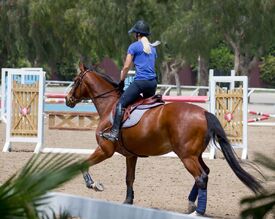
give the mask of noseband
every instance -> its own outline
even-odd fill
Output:
[[[77,76],[76,77],[74,80],[73,91],[71,97],[70,96],[71,101],[76,102],[79,100],[75,97],[75,91],[77,87],[81,86],[81,85],[83,81],[83,79],[86,74],[86,73],[90,71],[88,68],[87,70],[86,70],[82,72]],[[117,90],[118,90],[118,87],[115,88],[110,90],[91,98],[93,100],[95,99],[104,97],[105,95]],[[81,90],[81,87],[80,88]]]

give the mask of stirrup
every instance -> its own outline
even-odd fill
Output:
[[[117,134],[112,132],[112,131],[108,132],[104,132],[102,133],[102,137],[103,137],[108,140],[112,142],[118,141],[118,135]]]

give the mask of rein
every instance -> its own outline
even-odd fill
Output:
[[[86,70],[83,72],[82,72],[76,77],[74,87],[76,90],[76,87],[80,86],[86,73],[90,71],[88,68],[87,70]],[[119,87],[117,87],[115,88],[110,90],[98,95],[94,97],[91,97],[91,99],[104,98],[105,95],[110,93],[119,89]]]
[[[92,98],[92,99],[103,98],[104,96],[105,95],[112,92],[116,90],[118,90],[118,88],[113,88],[115,89],[112,89],[108,91],[98,95]]]

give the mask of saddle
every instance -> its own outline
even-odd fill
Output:
[[[162,105],[166,104],[165,103],[162,99],[162,95],[158,94],[157,94],[153,96],[145,99],[141,97],[137,101],[132,104],[129,105],[125,110],[122,122],[122,128],[130,127],[136,125],[139,121],[144,113],[148,110],[155,107]],[[112,111],[110,120],[113,125],[113,119],[115,112],[116,107],[114,106]]]

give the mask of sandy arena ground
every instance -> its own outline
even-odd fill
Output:
[[[137,165],[136,180],[134,185],[135,193],[135,197],[134,204],[139,206],[186,213],[187,199],[188,194],[194,181],[191,175],[187,172],[178,158],[156,157],[140,158]],[[222,156],[217,156],[220,158],[213,160],[206,160],[207,165],[209,166],[211,171],[209,179],[208,193],[207,216],[215,218],[238,218],[240,210],[239,203],[242,198],[252,194],[235,176]],[[111,158],[92,168],[90,170],[95,180],[100,181],[105,185],[105,192],[96,192],[85,187],[84,182],[81,175],[61,187],[57,191],[111,201],[118,202],[123,202],[125,195],[125,158],[119,155],[116,155]],[[92,131],[64,131],[48,130],[45,123],[45,145],[52,147],[93,148],[97,145]],[[0,152],[0,185],[23,166],[32,155],[33,145],[19,144],[13,144],[13,152],[9,153]],[[253,159],[256,152],[261,152],[275,158],[275,127],[249,127],[248,132],[249,138],[248,142],[249,146],[249,160]],[[0,123],[0,135],[1,145],[4,145],[5,139],[5,127],[3,123]],[[265,169],[263,173],[267,173]]]

